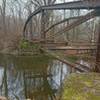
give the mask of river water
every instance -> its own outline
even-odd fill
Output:
[[[65,64],[47,55],[43,55],[25,56],[20,56],[4,55],[0,55],[0,94],[1,96],[5,96],[9,98],[11,100],[26,100],[26,98],[30,98],[30,100],[57,100],[57,98],[61,96],[63,87],[63,81],[66,75],[69,75],[72,71],[73,69]]]

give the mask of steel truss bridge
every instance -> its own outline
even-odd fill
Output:
[[[100,16],[100,0],[79,0],[81,1],[76,1],[65,3],[56,4],[43,6],[40,7],[36,10],[30,15],[29,16],[25,23],[23,30],[23,35],[26,39],[27,34],[26,36],[27,33],[26,32],[27,26],[29,22],[32,18],[34,16],[35,16],[40,13],[42,14],[41,18],[42,20],[41,25],[42,23],[41,27],[42,25],[41,30],[41,39],[45,41],[46,39],[46,33],[51,29],[57,25],[58,25],[72,19],[76,19],[75,21],[69,24],[59,31],[51,36],[52,37],[56,36],[60,36],[63,34],[60,34],[70,30],[83,23],[95,17]],[[44,20],[45,16],[44,18],[45,14],[44,11],[55,10],[81,10],[84,9],[91,10],[88,14],[81,16],[73,17],[65,19],[55,24],[54,24],[51,26],[46,30],[45,31],[44,25],[45,23],[44,22],[45,18]],[[96,50],[97,54],[96,55],[96,59],[97,63],[100,63],[100,30],[97,32],[99,33],[97,46]],[[98,68],[97,66],[97,70],[99,70],[100,72],[100,64]]]

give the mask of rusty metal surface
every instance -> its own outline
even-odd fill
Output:
[[[53,28],[58,25],[68,21],[71,20],[76,20],[83,17],[84,16],[75,16],[77,17],[72,17],[66,18],[63,20],[61,20],[61,21],[54,24],[47,29],[46,29],[44,33],[46,33]]]
[[[98,43],[97,47],[96,60],[96,64],[95,71],[100,72],[100,28],[99,29],[98,40],[98,41],[97,45]],[[100,23],[99,22],[99,27],[100,27]]]
[[[41,38],[44,39],[46,38],[46,35],[44,33],[46,25],[45,27],[46,23],[45,19],[46,21],[46,16],[44,10],[42,11],[41,22]]]
[[[58,37],[62,35],[61,33],[63,33],[70,30],[83,23],[91,19],[92,18],[96,17],[100,12],[100,10],[95,10],[91,12],[80,18],[72,23],[68,25],[64,28],[51,36],[56,37],[54,36],[58,35]]]

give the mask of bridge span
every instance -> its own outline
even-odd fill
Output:
[[[83,23],[95,17],[100,16],[100,0],[79,0],[81,1],[77,1],[65,3],[56,4],[43,6],[40,7],[36,10],[30,15],[29,16],[25,23],[23,30],[23,36],[25,37],[27,25],[32,18],[34,16],[40,13],[42,13],[43,16],[41,16],[41,19],[46,17],[42,17],[45,16],[44,11],[53,10],[65,10],[67,9],[72,10],[76,10],[85,9],[89,10],[91,9],[92,11],[85,15],[79,17],[79,19],[78,19],[72,23],[66,26],[58,32],[52,35],[51,37],[58,36],[56,37],[63,35],[60,33],[63,33],[70,30]],[[100,42],[100,31],[99,29],[98,35],[99,39],[98,37],[98,44],[96,48],[93,47],[93,48],[90,49],[93,50],[97,51],[96,52],[96,63],[100,62],[100,44],[99,46]],[[46,31],[44,27],[41,27],[41,38],[44,40],[46,40],[46,34],[44,33],[48,32],[49,28]],[[74,48],[74,50],[88,50],[86,49],[90,50],[88,47],[86,48],[78,48],[80,49]],[[50,27],[50,29],[56,25],[57,25],[66,21],[65,19],[64,21],[62,21]],[[100,73],[100,63],[97,67],[96,65],[96,69],[99,70]],[[59,47],[60,48],[55,48],[60,50],[63,49],[64,49],[65,51],[66,47],[63,48]],[[44,18],[43,20],[40,21],[44,23]],[[41,26],[44,26],[42,23]],[[100,28],[100,25],[99,26]],[[45,42],[44,43],[45,45]]]
[[[51,5],[43,6],[40,7],[31,14],[28,18],[24,26],[23,32],[25,32],[25,30],[29,21],[31,18],[39,13],[44,11],[45,10],[58,10],[71,9],[69,10],[76,9],[88,9],[86,10],[93,9],[100,9],[100,0],[96,0],[95,2],[87,0],[82,0],[84,1],[77,1],[65,3],[55,4]]]

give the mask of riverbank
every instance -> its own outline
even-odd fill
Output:
[[[63,92],[63,95],[61,100],[100,100],[100,73],[77,73],[79,74],[73,73],[75,74],[71,74],[69,77],[65,78],[64,85],[63,90],[64,88]]]

